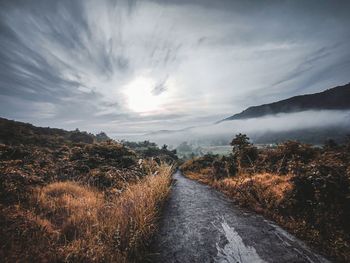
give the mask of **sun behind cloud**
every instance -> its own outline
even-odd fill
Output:
[[[152,92],[156,84],[155,80],[148,76],[139,76],[134,79],[126,85],[125,85],[123,89],[123,93],[126,97],[127,101],[127,105],[130,110],[139,113],[145,113],[145,114],[162,110],[162,105],[164,101],[164,97],[160,95],[156,95]]]

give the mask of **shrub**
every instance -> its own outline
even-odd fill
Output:
[[[238,154],[238,159],[240,164],[242,168],[247,167],[254,167],[256,161],[258,157],[258,151],[256,147],[252,146],[248,146],[244,148],[240,150],[240,151]]]
[[[238,168],[236,158],[235,160],[234,156],[228,156],[230,157],[226,158],[226,169],[228,176],[236,176],[238,171]]]
[[[212,168],[213,178],[215,179],[219,179],[223,178],[227,176],[227,171],[225,169],[225,163],[221,160],[214,160],[212,164]]]
[[[349,248],[350,242],[350,159],[349,143],[339,145],[329,141],[321,148],[293,141],[288,141],[280,144],[276,147],[257,150],[254,146],[250,145],[248,136],[238,134],[232,142],[233,148],[233,154],[227,157],[221,158],[217,156],[212,157],[212,164],[207,164],[203,159],[199,158],[187,161],[182,166],[185,176],[211,185],[224,192],[240,204],[265,214],[301,237],[316,245],[333,256],[340,262],[348,262],[350,258]],[[224,178],[221,171],[225,166],[228,175],[238,174],[230,178]],[[244,156],[256,156],[255,161],[244,159]],[[209,177],[210,173],[217,174],[214,178]],[[254,165],[249,166],[249,162]]]

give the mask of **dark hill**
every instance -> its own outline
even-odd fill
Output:
[[[221,121],[255,118],[264,116],[269,115],[281,113],[290,113],[303,111],[310,110],[345,110],[350,109],[350,83],[345,85],[332,88],[319,93],[310,94],[297,96],[293,97],[273,103],[250,107],[240,113],[234,115]]]
[[[48,147],[56,147],[63,144],[68,143],[92,143],[97,140],[98,140],[95,135],[86,132],[82,132],[78,130],[72,131],[68,131],[61,129],[45,127],[37,127],[31,124],[10,120],[4,118],[0,118],[0,144],[15,145],[32,145]]]

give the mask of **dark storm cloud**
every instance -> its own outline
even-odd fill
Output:
[[[0,4],[0,108],[2,116],[47,125],[71,128],[75,125],[93,130],[106,126],[112,132],[116,129],[145,132],[158,129],[178,128],[220,119],[253,104],[260,104],[303,93],[314,92],[349,82],[350,62],[350,32],[349,1],[325,1],[321,0],[297,1],[286,1],[178,0],[128,1],[100,0],[56,1],[34,0],[2,0]],[[158,106],[147,111],[150,105],[135,108],[130,102],[133,96],[144,96],[143,86],[148,89],[146,93]]]

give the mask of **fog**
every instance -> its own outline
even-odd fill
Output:
[[[329,137],[330,134],[338,139],[340,135],[345,137],[345,133],[350,133],[350,111],[344,111],[326,110],[324,111],[308,111],[293,113],[272,115],[264,117],[241,120],[226,121],[218,124],[210,124],[179,130],[169,130],[157,131],[147,134],[133,134],[113,135],[117,139],[134,140],[138,141],[143,140],[150,140],[160,144],[166,144],[175,146],[182,142],[186,141],[199,146],[214,145],[227,145],[234,135],[238,133],[246,133],[251,138],[253,142],[264,143],[274,143],[284,139],[293,139],[293,134],[298,135],[295,137],[302,141],[320,143]]]

